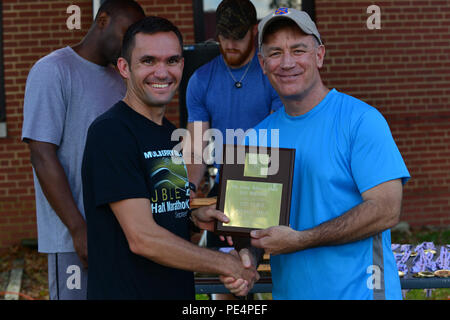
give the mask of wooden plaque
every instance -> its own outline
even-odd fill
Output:
[[[295,153],[295,149],[254,147],[235,145],[224,145],[223,162],[221,169],[217,209],[225,213],[230,219],[229,223],[216,222],[216,233],[241,237],[249,237],[250,230],[263,229],[278,225],[289,225],[290,206]]]

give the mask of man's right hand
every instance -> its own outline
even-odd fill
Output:
[[[74,248],[83,265],[87,270],[88,266],[88,260],[87,239],[87,230],[86,223],[80,225],[77,229],[71,232]]]
[[[42,189],[47,200],[64,225],[65,225],[71,234],[74,247],[84,266],[87,267],[87,236],[86,223],[74,200],[69,182],[63,167],[57,155],[58,146],[51,143],[43,142],[27,139],[28,146],[30,150],[31,161]]]
[[[232,293],[237,296],[246,296],[253,287],[254,283],[258,281],[260,277],[250,253],[247,249],[242,249],[239,253],[234,250],[229,253],[236,257],[241,262],[244,269],[241,277],[231,277],[221,276],[219,277],[221,281],[228,290]]]

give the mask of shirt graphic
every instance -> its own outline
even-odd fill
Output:
[[[153,187],[150,200],[151,204],[152,214],[158,214],[179,211],[176,215],[176,219],[186,216],[189,205],[189,198],[190,192],[186,169],[180,153],[174,150],[159,150],[144,153],[145,158],[151,161],[149,166],[150,172],[150,181]],[[172,161],[172,157],[177,157],[179,161]]]

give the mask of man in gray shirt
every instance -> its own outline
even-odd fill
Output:
[[[28,144],[31,154],[35,185],[39,251],[48,254],[49,272],[49,290],[51,299],[86,299],[87,267],[87,235],[82,193],[81,165],[87,130],[93,120],[123,98],[126,90],[123,81],[112,65],[115,65],[120,54],[122,38],[127,28],[133,23],[145,17],[143,9],[134,0],[108,0],[100,7],[93,23],[87,34],[79,44],[57,50],[39,60],[31,69],[26,84],[24,104],[24,117],[22,139]]]

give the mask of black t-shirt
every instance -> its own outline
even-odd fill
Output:
[[[158,224],[180,237],[189,240],[189,187],[185,165],[172,160],[172,156],[180,158],[181,154],[173,149],[179,142],[171,140],[171,135],[175,128],[165,117],[161,127],[133,110],[121,100],[108,111],[95,120],[89,128],[83,160],[82,174],[84,203],[88,232],[88,299],[194,299],[195,295],[193,273],[163,266],[141,256],[132,253],[124,233],[109,205],[112,202],[133,198],[150,198],[153,217]]]

